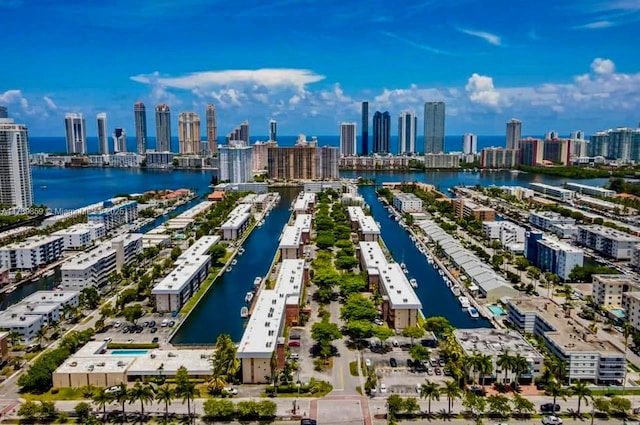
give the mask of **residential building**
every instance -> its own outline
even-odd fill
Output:
[[[8,345],[8,339],[9,333],[7,332],[1,332],[0,335],[0,361],[4,364],[8,361],[10,357],[10,353]]]
[[[340,154],[343,156],[356,156],[356,122],[342,122],[340,125]]]
[[[126,133],[124,129],[120,128],[116,128],[113,133],[113,137],[114,153],[128,152],[127,151]]]
[[[4,206],[14,206],[18,208],[30,208],[33,204],[33,186],[32,181],[31,166],[29,158],[29,150],[28,131],[26,126],[21,124],[15,124],[12,119],[6,118],[0,118],[0,204]]]
[[[500,189],[504,192],[514,197],[519,200],[523,200],[528,199],[534,197],[534,191],[530,189],[519,186],[501,186]]]
[[[174,156],[174,160],[178,161],[177,162],[177,167],[182,168],[195,168],[199,169],[203,167],[204,162],[204,158],[203,158],[197,154],[190,154],[188,155],[184,155]]]
[[[629,292],[638,292],[640,289],[637,282],[632,281],[629,276],[621,275],[593,275],[592,294],[595,305],[606,309],[615,308],[619,308],[623,306],[623,294]]]
[[[555,274],[565,281],[569,279],[570,274],[574,268],[583,266],[584,252],[580,249],[563,242],[544,237],[536,242],[538,243],[536,259],[527,257],[527,259],[530,261],[543,272],[550,272]]]
[[[40,267],[54,262],[58,260],[62,257],[63,245],[63,237],[51,235],[49,236],[36,236],[28,238],[21,242],[14,243],[0,247],[0,267],[12,270],[30,270],[34,271]]]
[[[217,115],[215,106],[212,104],[208,104],[206,110],[207,141],[209,153],[212,155],[216,155],[218,151],[217,136]]]
[[[232,142],[219,148],[219,155],[220,161],[219,172],[220,180],[232,183],[240,183],[253,181],[253,161],[252,154],[253,148],[248,146]]]
[[[112,273],[116,272],[116,260],[117,254],[116,250],[108,241],[89,251],[81,254],[65,262],[61,267],[62,286],[67,290],[81,291],[87,287],[99,288],[107,284],[109,277]]]
[[[549,211],[533,211],[529,213],[529,223],[534,226],[543,230],[548,231],[552,230],[553,226],[564,225],[575,225],[576,222],[575,219],[569,217],[565,217],[557,213]]]
[[[327,146],[324,146],[316,148],[316,158],[317,164],[316,168],[318,173],[317,175],[317,179],[328,180],[334,180],[339,178],[339,168],[338,168],[340,156],[338,148]]]
[[[78,223],[67,228],[54,232],[53,235],[63,237],[63,249],[81,249],[86,247],[98,239],[104,238],[106,235],[105,226],[101,223]]]
[[[351,224],[352,230],[358,233],[358,239],[362,241],[375,242],[379,240],[380,234],[380,228],[373,216],[366,215],[361,207],[357,206],[349,206],[347,209]]]
[[[368,102],[362,102],[362,111],[361,115],[362,123],[361,121],[362,129],[362,133],[361,140],[362,144],[361,149],[361,156],[369,156],[369,148],[368,131],[369,127]]]
[[[482,229],[487,239],[499,241],[504,247],[514,244],[521,244],[525,242],[525,229],[517,224],[507,221],[486,221],[488,222],[483,222]]]
[[[113,238],[108,241],[116,251],[116,271],[121,271],[122,267],[133,262],[142,251],[142,240],[143,234],[139,233],[128,233],[126,234],[120,235]]]
[[[269,155],[268,153],[270,148],[278,148],[277,142],[273,141],[268,141],[264,142],[260,141],[256,141],[252,146],[253,147],[252,156],[252,161],[253,165],[252,167],[254,172],[262,172],[268,170],[268,161]]]
[[[424,155],[424,162],[425,168],[429,169],[438,168],[451,169],[460,167],[460,155],[454,154],[447,154],[441,153],[437,154],[433,153],[429,153]]]
[[[269,141],[277,142],[277,121],[273,119],[272,118],[269,122]]]
[[[579,225],[578,228],[577,242],[606,256],[618,260],[628,260],[632,259],[633,255],[634,246],[640,243],[640,237],[633,236],[618,230],[598,225],[586,226],[588,225]]]
[[[138,218],[138,205],[137,201],[129,201],[114,205],[109,201],[103,202],[103,207],[101,210],[90,212],[87,216],[88,222],[93,223],[103,224],[107,233],[119,226],[132,222]]]
[[[527,166],[537,166],[543,164],[544,156],[544,144],[545,142],[539,139],[527,138],[519,141],[520,159],[520,164]]]
[[[626,363],[624,354],[617,349],[612,343],[607,340],[599,338],[569,317],[555,304],[547,299],[526,297],[527,298],[513,298],[507,301],[508,320],[521,332],[541,337],[549,351],[565,364],[569,382],[576,380],[592,381],[597,384],[612,385],[621,383],[625,374]]]
[[[185,260],[177,262],[176,268],[169,273],[166,277],[153,287],[151,293],[155,300],[156,310],[159,312],[179,312],[184,305],[199,289],[202,283],[206,279],[211,263],[211,258],[208,254],[207,255],[192,256]]]
[[[552,139],[548,139],[544,140],[543,155],[544,160],[552,162],[552,163],[566,166],[571,164],[571,140],[554,138]]]
[[[480,221],[495,221],[495,209],[477,204],[469,199],[457,198],[452,200],[454,212],[459,218],[472,217]]]
[[[99,154],[105,155],[110,153],[109,146],[109,142],[107,122],[107,113],[97,113],[97,120],[98,146]]]
[[[506,127],[506,149],[520,149],[520,141],[522,138],[522,122],[516,119],[512,119],[507,122]]]
[[[147,123],[146,108],[143,102],[136,102],[134,106],[134,113],[135,129],[136,139],[137,153],[141,155],[145,155],[147,148]]]
[[[401,112],[398,122],[398,134],[399,154],[416,154],[417,123],[417,116],[412,112]]]
[[[463,148],[462,150],[464,154],[469,155],[477,155],[477,135],[470,133],[465,133],[463,136]]]
[[[403,213],[423,212],[423,201],[414,194],[412,193],[394,193],[393,200],[393,205],[395,209]]]
[[[375,111],[373,118],[373,148],[372,153],[384,154],[389,153],[390,139],[390,114],[386,110],[385,112]]]
[[[250,130],[249,123],[246,119],[238,126],[228,134],[226,140],[228,144],[233,141],[237,142],[241,142],[247,147],[250,143]]]
[[[593,157],[600,156],[605,158],[609,157],[609,136],[607,132],[598,132],[590,136],[590,139],[588,151],[588,156]]]
[[[304,259],[304,248],[305,242],[303,238],[303,231],[310,228],[311,224],[311,215],[300,215],[297,217],[304,217],[308,222],[300,222],[296,221],[296,224],[289,226],[285,226],[279,244],[280,258],[284,260],[295,259]]]
[[[532,383],[534,379],[542,375],[544,363],[544,358],[521,334],[514,330],[507,329],[479,328],[477,329],[454,329],[454,337],[462,349],[464,355],[470,358],[478,354],[490,357],[493,366],[491,374],[483,377],[488,382],[498,382],[509,383],[517,378],[512,370],[502,370],[498,363],[500,356],[507,352],[513,355],[519,355],[527,360],[527,370],[521,372],[517,377],[521,383],[525,382]],[[479,374],[477,370],[472,374]]]
[[[617,160],[624,163],[629,162],[636,162],[640,160],[640,129],[622,128],[616,128],[597,133],[591,136],[590,141],[589,156],[601,156],[613,160]]]
[[[280,181],[303,180],[314,180],[319,178],[317,155],[317,148],[312,145],[305,144],[291,147],[268,147],[268,154],[267,165],[269,178]]]
[[[235,240],[241,237],[242,235],[250,225],[251,211],[251,205],[241,204],[234,208],[229,214],[226,221],[221,226],[223,240]]]
[[[493,169],[510,168],[516,167],[519,163],[520,159],[520,153],[519,149],[504,149],[500,147],[493,147],[489,148],[486,148],[481,151],[481,156],[480,160],[482,168],[489,168]]]
[[[424,141],[425,145],[424,150],[425,155],[430,153],[435,154],[443,153],[445,150],[444,142],[445,128],[445,102],[426,102],[424,108]]]
[[[156,152],[172,152],[171,141],[171,126],[170,109],[168,105],[164,104],[158,104],[155,109],[156,133]]]
[[[163,169],[172,168],[173,164],[174,154],[168,151],[164,152],[157,152],[148,150],[145,156],[145,162],[146,168],[159,169]]]
[[[633,267],[637,269],[640,268],[640,244],[637,244],[633,246],[631,262],[630,262]],[[0,233],[0,240],[2,240],[1,235]]]
[[[631,291],[622,293],[622,308],[624,309],[624,313],[623,317],[630,323],[635,331],[640,330],[640,289],[636,287]],[[617,309],[610,309],[608,314],[615,313],[622,313]]]
[[[301,192],[296,199],[293,204],[293,210],[296,215],[303,214],[313,214],[316,201],[316,197],[315,193],[311,192]]]
[[[66,150],[67,154],[87,154],[86,133],[86,125],[85,120],[82,114],[72,113],[65,114],[66,140]]]
[[[7,107],[3,106],[0,106],[0,119],[4,118],[8,118],[8,112]]]
[[[201,151],[201,136],[200,119],[197,113],[193,112],[184,112],[179,114],[178,120],[179,140],[179,154],[188,154],[199,155]]]
[[[592,196],[603,197],[612,197],[617,193],[613,190],[607,189],[602,187],[586,185],[582,184],[569,182],[565,182],[565,187],[568,189],[578,193]]]
[[[106,161],[111,167],[116,168],[135,168],[140,167],[143,162],[145,157],[139,154],[132,152],[118,152],[120,153],[113,154],[106,157]],[[103,156],[103,161],[105,158]]]
[[[568,202],[574,199],[576,194],[574,191],[566,189],[556,186],[549,185],[541,183],[530,183],[529,187],[534,190],[534,191],[544,195],[559,199],[563,202]]]

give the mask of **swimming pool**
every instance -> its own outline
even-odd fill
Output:
[[[493,315],[498,316],[504,315],[507,313],[499,306],[495,305],[486,306],[488,307],[486,308],[489,309]]]
[[[148,350],[137,349],[124,349],[120,350],[112,350],[109,355],[120,356],[139,356],[147,354]]]

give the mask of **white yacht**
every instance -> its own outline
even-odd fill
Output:
[[[246,293],[245,300],[246,303],[251,303],[251,302],[254,297],[254,293],[250,291]]]
[[[457,297],[459,297],[461,295],[461,291],[459,286],[457,285],[452,285],[451,288],[452,293]]]
[[[467,309],[471,306],[468,298],[464,296],[459,296],[458,299],[463,309]]]
[[[245,249],[241,247],[240,247],[238,251],[239,256],[240,255],[243,255],[245,251]]]
[[[401,263],[400,265],[403,272],[406,274],[408,273],[408,270],[405,263]]]
[[[50,277],[54,275],[55,273],[55,271],[53,270],[48,270],[48,271],[44,273],[45,278],[46,277]]]
[[[444,272],[440,269],[438,269],[438,272],[440,276],[444,276]]]
[[[474,307],[471,306],[467,308],[468,314],[469,312],[470,317],[475,319],[479,317],[479,313],[477,309]]]
[[[233,268],[231,266],[227,268],[226,271],[227,272],[231,272]]]
[[[249,311],[248,307],[244,306],[242,306],[240,314],[241,318],[245,318],[249,317]]]
[[[254,287],[259,287],[262,282],[262,278],[260,277],[256,277],[254,280]]]
[[[417,280],[414,278],[410,279],[409,281],[412,288],[416,288],[418,287]]]

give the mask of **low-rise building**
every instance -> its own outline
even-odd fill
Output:
[[[403,213],[422,212],[423,208],[423,204],[422,200],[412,193],[404,193],[395,193],[393,197],[393,204],[394,208]]]
[[[316,201],[316,197],[315,193],[311,192],[301,192],[297,199],[294,202],[293,207],[293,211],[297,214],[309,214],[313,213]]]
[[[479,328],[477,329],[458,329],[454,331],[454,335],[464,354],[470,357],[478,354],[490,356],[493,366],[491,375],[485,376],[487,382],[500,380],[508,383],[514,380],[515,376],[514,372],[509,370],[503,371],[497,362],[502,354],[507,353],[520,356],[526,359],[528,368],[519,375],[520,382],[531,382],[543,373],[544,357],[520,334],[516,331],[507,329]]]
[[[621,383],[625,374],[626,363],[624,354],[607,340],[601,339],[570,318],[555,304],[547,299],[526,297],[527,298],[513,298],[507,301],[508,320],[521,332],[541,337],[549,351],[565,364],[569,381],[578,380],[592,381],[598,384],[612,385]]]
[[[135,168],[140,166],[144,159],[144,156],[131,152],[119,152],[114,154],[110,154],[108,157],[108,162],[111,167],[122,168]]]
[[[576,193],[574,191],[565,189],[560,187],[549,185],[541,183],[530,183],[529,185],[531,189],[538,193],[558,199],[564,202],[568,202],[574,199]]]
[[[617,308],[623,306],[623,293],[640,291],[640,288],[637,283],[631,280],[628,276],[622,275],[593,275],[593,291],[592,289],[594,303],[598,306],[606,309],[613,308]]]
[[[240,204],[233,209],[229,214],[226,221],[222,224],[221,228],[224,240],[234,240],[240,238],[250,225],[251,213],[251,205],[245,204]]]
[[[64,242],[62,236],[50,235],[48,236],[36,236],[28,238],[21,242],[10,244],[0,248],[0,267],[11,270],[33,270],[59,260],[62,256]]]
[[[61,267],[62,284],[65,289],[79,291],[88,287],[98,288],[107,284],[110,275],[116,271],[116,250],[112,247],[110,243],[104,243],[95,248],[90,251],[81,254],[65,262]]]
[[[454,212],[459,218],[472,217],[480,221],[495,221],[495,210],[492,208],[480,205],[468,199],[460,198],[452,199]]]
[[[4,364],[4,363],[8,361],[10,356],[9,357],[8,339],[9,333],[7,332],[0,332],[0,363]]]
[[[146,168],[155,169],[162,169],[173,168],[173,164],[174,154],[170,152],[163,152],[147,151],[145,154],[145,164]]]
[[[578,228],[576,225],[568,224],[557,224],[555,225],[551,225],[550,231],[554,234],[560,238],[565,239],[575,239],[578,233]]]
[[[547,231],[552,231],[553,226],[562,225],[575,225],[576,223],[575,219],[569,217],[565,217],[557,213],[549,211],[545,211],[537,212],[533,211],[529,213],[529,223],[534,226],[540,229]]]
[[[633,291],[627,292],[623,292],[622,297],[622,307],[625,313],[626,319],[633,327],[636,331],[640,331],[640,290],[636,287]]]
[[[571,272],[575,267],[580,267],[583,265],[584,253],[581,249],[560,241],[545,237],[540,238],[538,232],[527,232],[527,239],[525,243],[525,255],[528,260],[542,271],[554,273],[564,280],[568,280]]]
[[[282,259],[299,259],[303,258],[304,252],[304,243],[302,239],[302,229],[296,226],[286,226],[282,234],[279,245],[279,249]]]
[[[211,263],[211,257],[208,255],[195,256],[177,263],[177,267],[170,272],[165,278],[155,285],[151,292],[155,300],[156,310],[163,313],[170,312],[179,312],[186,302],[196,293],[207,276]]]
[[[90,212],[87,216],[88,222],[93,223],[103,224],[107,233],[119,226],[135,221],[138,217],[138,205],[137,201],[128,201],[115,205],[113,205],[111,201],[106,201],[102,209],[98,211]]]
[[[359,240],[368,241],[378,241],[380,234],[380,227],[372,216],[366,215],[361,207],[357,206],[349,206],[347,210],[351,224],[352,230],[358,233]]]
[[[531,198],[535,196],[533,190],[519,186],[503,186],[499,188],[504,192],[514,197],[519,200],[523,200]]]
[[[631,265],[636,268],[640,268],[640,244],[635,244],[632,249],[632,252]]]
[[[605,197],[612,197],[617,193],[613,190],[607,189],[602,187],[586,185],[577,183],[570,182],[566,182],[565,187],[570,190],[574,191],[578,193],[583,194],[594,196]]]
[[[598,225],[580,225],[578,228],[577,242],[606,256],[618,260],[628,260],[632,259],[634,246],[640,243],[640,237],[633,236],[618,230]]]
[[[106,233],[104,224],[100,223],[82,223],[76,224],[64,229],[54,232],[53,235],[63,237],[63,249],[75,249],[84,248],[91,244],[94,241],[105,237]]]
[[[522,227],[508,221],[486,221],[488,222],[483,222],[482,227],[483,232],[488,240],[497,240],[504,246],[515,244],[522,244],[525,240],[525,229]]]
[[[109,240],[109,242],[116,251],[116,270],[120,271],[124,265],[131,264],[142,251],[142,240],[143,234],[137,233],[129,233],[115,237]]]

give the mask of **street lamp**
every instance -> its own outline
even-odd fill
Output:
[[[294,413],[295,415],[297,408],[298,410],[298,400],[300,397],[300,391],[301,383],[299,379],[296,383],[297,391],[297,396],[296,403],[294,409]]]

